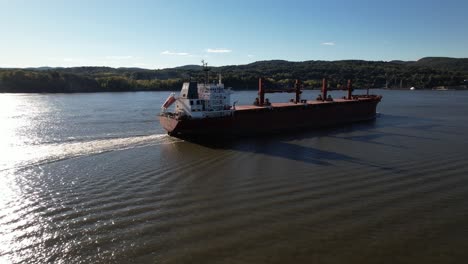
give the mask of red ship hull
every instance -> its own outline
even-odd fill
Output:
[[[343,99],[339,99],[332,102],[312,101],[308,101],[304,104],[284,103],[273,104],[269,107],[247,106],[237,106],[233,115],[227,117],[196,119],[180,119],[173,115],[163,114],[159,116],[160,122],[164,129],[171,135],[179,137],[202,136],[234,136],[249,135],[265,133],[273,133],[285,131],[296,131],[304,129],[333,126],[362,121],[371,120],[376,117],[376,108],[381,99],[381,96],[360,96],[355,97],[351,100]]]

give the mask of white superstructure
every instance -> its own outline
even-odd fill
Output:
[[[201,118],[214,117],[231,116],[235,111],[231,108],[230,99],[231,89],[225,89],[220,77],[218,83],[213,83],[211,84],[207,83],[187,82],[183,84],[180,94],[176,99],[173,95],[169,96],[175,98],[175,114],[182,117],[183,116],[190,118],[198,119]],[[164,111],[168,108],[169,105],[162,106]]]

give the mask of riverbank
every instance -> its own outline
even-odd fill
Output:
[[[295,79],[300,79],[303,83],[305,89],[321,87],[322,78],[327,78],[330,89],[346,86],[347,80],[352,79],[354,87],[452,87],[468,85],[468,61],[464,59],[458,59],[446,58],[447,63],[442,66],[430,64],[428,60],[422,59],[416,62],[393,62],[352,60],[334,61],[311,61],[295,62],[279,60],[265,61],[260,61],[245,65],[235,65],[216,67],[210,67],[210,73],[209,82],[217,80],[220,73],[226,86],[242,90],[257,90],[258,78],[262,77],[279,87],[293,87]],[[61,68],[52,68],[48,67],[17,69],[0,69],[0,92],[29,93],[43,93],[105,92],[122,91],[150,91],[179,90],[184,81],[195,80],[205,81],[206,75],[200,66],[190,65],[179,67],[153,70],[137,68],[83,67]]]

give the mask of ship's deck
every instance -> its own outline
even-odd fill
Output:
[[[272,102],[270,106],[266,106],[244,105],[236,105],[236,111],[254,110],[265,109],[270,107],[277,108],[281,108],[298,106],[303,105],[314,105],[329,104],[338,103],[353,102],[369,100],[372,100],[372,98],[358,98],[356,99],[349,100],[347,99],[333,99],[333,101],[325,101],[309,100],[308,99],[306,103],[295,103],[291,102],[277,103],[273,103]]]

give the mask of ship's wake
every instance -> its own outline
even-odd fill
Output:
[[[83,156],[95,155],[108,152],[157,145],[177,143],[181,140],[173,138],[165,134],[155,134],[153,135],[148,135],[125,137],[118,137],[76,141],[70,141],[37,145],[33,145],[17,146],[13,148],[0,159],[0,171],[15,169],[20,169],[49,163]]]

